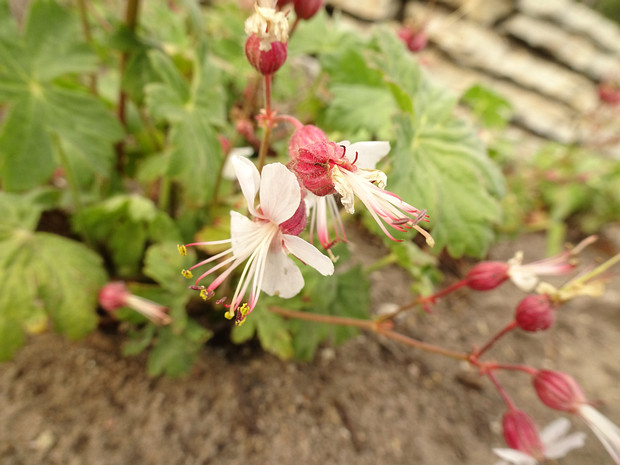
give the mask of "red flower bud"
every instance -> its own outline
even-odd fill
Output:
[[[408,26],[404,26],[399,30],[398,34],[399,38],[403,41],[409,50],[414,53],[418,52],[424,49],[427,45],[428,41],[428,37],[425,32],[423,28],[416,29],[412,27]]]
[[[292,217],[280,224],[279,227],[282,233],[287,234],[298,236],[305,228],[307,221],[306,206],[304,200],[302,199],[298,208],[295,212]]]
[[[294,6],[295,12],[298,17],[302,19],[307,20],[313,17],[323,5],[323,0],[294,0]]]
[[[510,278],[509,277],[508,272],[509,266],[506,262],[489,261],[480,263],[472,268],[466,276],[467,286],[478,291],[485,291],[494,289]]]
[[[533,332],[540,330],[546,330],[551,326],[554,320],[555,312],[548,295],[530,295],[523,298],[516,308],[515,317],[518,326],[523,330]]]
[[[315,142],[323,141],[325,142],[329,141],[326,135],[321,129],[313,125],[305,125],[295,130],[290,139],[288,149],[291,160],[297,159],[299,155],[299,149]]]
[[[270,50],[260,50],[261,39],[255,34],[251,34],[247,39],[245,45],[245,50],[246,56],[251,65],[263,75],[270,75],[276,72],[284,63],[287,57],[287,44],[277,41],[272,41]]]
[[[533,421],[524,411],[513,409],[505,413],[502,421],[504,438],[506,443],[510,448],[518,450],[527,454],[538,460],[544,459],[544,448],[537,429]]]
[[[608,105],[613,106],[620,104],[620,87],[616,84],[610,81],[605,81],[600,83],[597,89],[600,101]]]
[[[588,403],[584,393],[575,380],[570,376],[564,373],[550,370],[539,370],[533,377],[533,384],[539,398],[544,404],[553,409],[573,413],[577,411],[581,405]]]

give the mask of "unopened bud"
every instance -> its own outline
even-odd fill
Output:
[[[509,277],[508,272],[509,266],[506,262],[489,261],[480,263],[473,267],[469,272],[466,277],[467,286],[478,291],[486,291],[494,289],[510,278]]]
[[[411,52],[416,53],[422,50],[427,46],[428,42],[428,37],[425,32],[424,28],[417,28],[409,26],[403,26],[398,33],[399,38],[404,42],[407,47]]]
[[[532,332],[548,329],[554,322],[555,312],[548,295],[527,295],[518,305],[515,314],[515,319],[520,329]]]
[[[279,227],[282,233],[297,236],[304,230],[307,222],[306,206],[304,200],[301,200],[300,204],[298,208],[295,212],[292,217],[280,224]]]
[[[597,89],[600,101],[608,105],[613,106],[620,104],[620,86],[611,81],[605,81],[600,83]]]
[[[307,20],[313,17],[323,5],[323,0],[294,0],[294,6],[295,12],[298,17],[302,19]]]
[[[553,409],[573,413],[577,411],[580,406],[588,403],[584,393],[576,381],[570,376],[561,372],[549,370],[539,370],[533,377],[533,384],[539,398],[544,404]]]
[[[113,282],[105,285],[101,290],[98,297],[99,303],[106,311],[111,312],[115,311],[122,307],[127,307],[136,311],[155,323],[161,325],[169,324],[172,320],[167,313],[167,308],[147,299],[131,294],[123,282]]]
[[[507,445],[511,448],[525,453],[536,459],[541,460],[544,456],[544,448],[535,424],[531,418],[525,412],[516,409],[512,409],[504,414],[502,421],[504,439]]]
[[[274,74],[284,63],[287,57],[287,44],[277,41],[271,42],[271,46],[269,50],[261,50],[261,40],[257,35],[253,34],[247,38],[245,45],[245,50],[246,56],[251,65],[258,71],[265,76]]]
[[[319,128],[313,125],[305,125],[295,130],[290,139],[288,149],[291,160],[297,159],[299,155],[299,149],[313,143],[322,141],[327,142],[328,140],[327,135]]]

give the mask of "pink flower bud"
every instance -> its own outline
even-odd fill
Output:
[[[294,6],[295,12],[298,17],[302,19],[307,20],[313,17],[323,5],[323,0],[294,0]]]
[[[331,174],[333,161],[338,160],[338,153],[342,153],[342,148],[336,144],[327,140],[312,143],[299,149],[297,157],[289,163],[289,167],[296,175],[306,189],[318,196],[323,196],[336,193],[335,187]]]
[[[315,142],[323,141],[325,142],[329,141],[326,135],[321,129],[313,125],[305,125],[295,130],[290,139],[288,149],[291,160],[297,159],[299,155],[299,149]]]
[[[423,28],[416,28],[409,26],[403,26],[398,32],[399,38],[404,42],[407,47],[411,52],[416,53],[424,49],[427,45],[428,41],[428,37],[425,32]]]
[[[260,50],[261,39],[255,34],[251,34],[247,39],[245,45],[245,51],[247,59],[253,67],[263,75],[270,75],[276,72],[284,63],[287,57],[287,44],[277,41],[272,41],[270,50]]]
[[[510,278],[509,277],[508,272],[509,266],[506,262],[489,261],[480,263],[472,268],[466,276],[467,286],[478,291],[485,291],[494,289]]]
[[[123,282],[112,282],[105,285],[101,290],[98,297],[99,303],[103,309],[110,312],[126,306],[126,301],[130,293]]]
[[[307,222],[306,206],[304,200],[302,199],[298,208],[295,212],[292,217],[280,224],[279,227],[282,233],[297,236],[304,230]]]
[[[620,87],[616,84],[610,81],[605,81],[600,83],[597,90],[600,101],[608,105],[613,106],[620,104]]]
[[[570,376],[561,372],[549,370],[539,370],[533,377],[533,384],[539,398],[544,404],[553,409],[573,413],[577,412],[580,406],[588,403],[584,393],[575,380]]]
[[[530,295],[523,298],[516,308],[515,319],[519,327],[526,331],[534,332],[540,330],[546,330],[552,325],[555,316],[555,312],[548,295]]]
[[[512,409],[504,414],[502,422],[503,428],[503,433],[506,444],[511,448],[525,453],[538,460],[544,459],[544,446],[541,440],[536,426],[531,418],[525,412],[516,409]]]

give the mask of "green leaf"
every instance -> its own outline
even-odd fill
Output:
[[[110,251],[119,275],[129,276],[137,274],[148,240],[179,240],[180,236],[175,224],[164,212],[158,210],[151,200],[137,195],[117,195],[95,205],[88,207],[74,216],[74,226],[80,232],[95,241],[105,244]]]
[[[184,296],[189,299],[188,284],[188,280],[181,275],[182,269],[189,269],[196,261],[195,254],[192,250],[188,250],[187,256],[181,256],[178,251],[176,242],[164,242],[149,247],[145,259],[144,273],[148,276],[156,281],[166,290],[172,294]]]
[[[485,127],[499,129],[503,128],[508,124],[513,113],[512,105],[505,99],[490,89],[478,84],[469,88],[462,96],[462,101],[469,106]]]
[[[2,220],[0,223],[0,240],[8,238],[16,229],[23,229],[29,231],[34,231],[39,220],[43,207],[34,202],[29,197],[22,195],[0,192],[0,211],[2,214]]]
[[[98,320],[95,310],[98,292],[107,279],[100,257],[81,244],[59,236],[41,232],[32,232],[18,225],[9,233],[5,232],[0,239],[0,279],[3,283],[3,291],[0,295],[0,332],[12,332],[13,336],[0,339],[0,357],[7,359],[24,342],[23,331],[39,329],[43,319],[49,318],[57,331],[73,339],[81,338],[94,329]],[[15,218],[14,209],[7,208],[6,195],[2,195],[0,203],[0,216]]]
[[[369,319],[369,306],[370,302],[368,282],[360,267],[354,267],[346,272],[332,276],[322,276],[317,273],[304,273],[306,284],[303,293],[303,309],[314,313],[363,319]],[[319,344],[330,338],[334,344],[342,343],[359,333],[358,329],[346,326],[341,326],[297,320],[291,320],[289,324],[293,335],[293,345],[295,353],[295,357],[304,360],[311,360]],[[288,304],[286,308],[291,308]]]
[[[167,150],[168,157],[167,174],[180,182],[188,197],[186,203],[195,208],[206,204],[212,199],[213,191],[223,158],[214,125],[224,122],[224,107],[222,97],[217,91],[218,85],[218,74],[206,58],[194,64],[194,75],[191,85],[185,81],[170,59],[160,52],[150,52],[150,57],[154,68],[163,82],[150,84],[146,90],[146,99],[148,108],[157,118],[170,124],[169,146]]]
[[[188,373],[199,355],[199,351],[210,336],[210,333],[192,320],[188,320],[188,323],[181,333],[176,333],[173,327],[164,327],[160,329],[157,340],[154,347],[149,356],[148,363],[148,371],[149,375],[154,376],[165,375],[171,377],[178,377]]]
[[[267,310],[269,305],[282,305],[282,299],[266,296],[262,296],[255,308],[242,325],[234,327],[231,336],[231,340],[235,343],[239,344],[248,340],[256,334],[264,350],[277,356],[282,359],[290,359],[293,355],[292,339],[286,321],[281,317]]]
[[[56,80],[71,74],[94,71],[97,63],[95,55],[78,39],[81,35],[75,16],[52,0],[35,0],[31,5],[23,36],[0,39],[0,101],[8,102],[8,112],[0,132],[0,177],[6,190],[16,191],[25,190],[47,182],[55,168],[62,163],[67,170],[75,170],[85,166],[91,174],[106,174],[111,167],[113,144],[123,136],[122,128],[102,102],[74,83],[71,88],[67,87],[69,80],[63,80],[62,87]]]

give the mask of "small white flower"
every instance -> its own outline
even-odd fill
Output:
[[[570,425],[570,421],[565,418],[560,418],[553,421],[542,430],[540,434],[540,438],[543,445],[543,453],[545,459],[556,459],[564,456],[572,450],[584,446],[586,434],[579,432],[573,433],[567,435]],[[536,465],[540,462],[535,458],[524,452],[518,450],[507,448],[496,448],[492,450],[503,460],[494,465]]]

